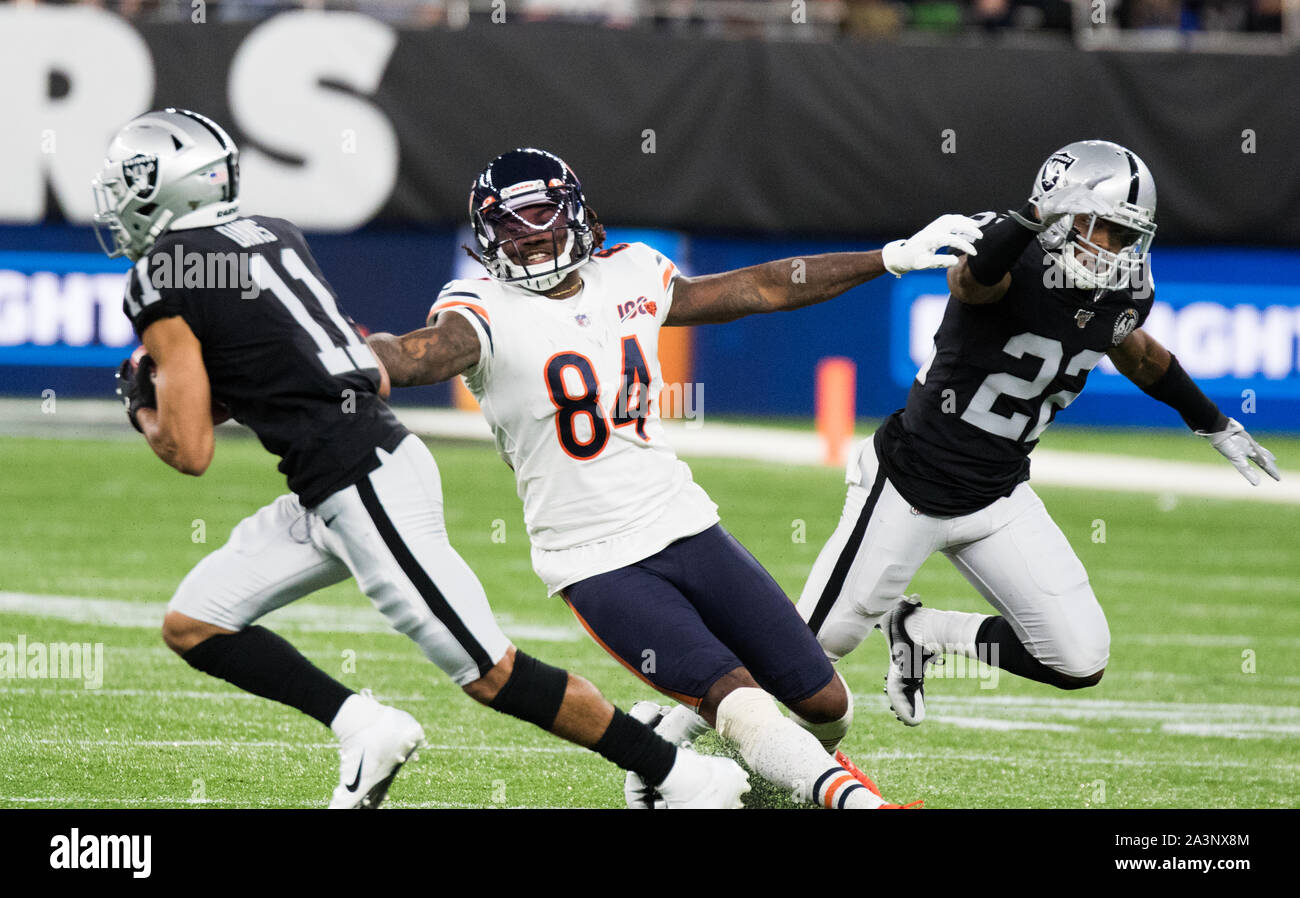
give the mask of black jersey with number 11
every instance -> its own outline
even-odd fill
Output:
[[[1142,290],[1106,291],[1096,298],[1094,291],[1061,286],[1062,271],[1034,240],[1011,269],[1011,287],[999,301],[983,305],[965,304],[950,296],[932,351],[911,387],[906,407],[887,418],[875,435],[875,444],[880,463],[895,488],[918,510],[938,517],[969,514],[1012,492],[1029,474],[1029,455],[1049,423],[1081,392],[1090,369],[1145,321],[1153,303],[1149,275]]]
[[[352,321],[342,312],[297,227],[285,220],[258,216],[238,219],[221,225],[165,234],[131,272],[123,306],[139,336],[156,320],[180,315],[199,340],[213,398],[229,405],[235,419],[253,430],[267,449],[281,458],[279,468],[305,507],[312,507],[334,492],[359,481],[380,464],[375,448],[392,451],[407,433],[378,394],[380,375],[376,360]]]

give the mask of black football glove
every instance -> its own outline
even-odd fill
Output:
[[[152,377],[156,367],[154,361],[141,347],[120,365],[116,373],[116,393],[121,399],[132,426],[139,432],[143,432],[137,418],[137,412],[142,408],[157,408],[156,390]]]

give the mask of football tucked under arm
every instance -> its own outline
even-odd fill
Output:
[[[467,320],[460,314],[439,315],[436,324],[399,336],[388,333],[378,333],[368,336],[367,342],[385,369],[393,387],[405,387],[432,384],[447,380],[470,369],[480,360],[480,344],[478,336]]]
[[[155,385],[156,365],[142,344],[126,359],[121,363],[115,375],[117,395],[122,401],[132,427],[144,434],[137,415],[142,408],[157,409],[157,401]],[[213,397],[211,401],[212,422],[214,426],[224,423],[233,416],[231,408],[224,402]]]
[[[121,363],[116,373],[116,393],[123,403],[129,421],[136,430],[144,433],[137,415],[142,408],[157,409],[157,400],[154,382],[155,364],[143,346],[139,346],[131,355]]]

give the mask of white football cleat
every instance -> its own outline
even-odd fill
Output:
[[[386,799],[390,785],[403,764],[416,758],[417,749],[424,744],[425,734],[417,719],[404,711],[375,703],[379,712],[374,722],[340,742],[340,782],[333,794],[329,809],[376,809]]]
[[[885,689],[891,708],[901,722],[908,726],[918,726],[925,718],[924,681],[926,668],[937,658],[936,654],[928,651],[908,634],[905,625],[906,619],[922,605],[915,597],[905,596],[882,618],[879,625],[889,644],[890,662],[885,681]]]
[[[679,748],[674,767],[659,788],[668,809],[742,809],[742,796],[750,791],[749,774],[734,761],[729,758],[718,756],[702,756],[689,749]]]
[[[667,804],[656,789],[649,787],[639,775],[632,771],[627,771],[624,790],[626,806],[630,809],[665,809]],[[643,700],[635,703],[628,712],[629,716],[645,724],[653,729],[659,724],[669,709],[653,701]]]

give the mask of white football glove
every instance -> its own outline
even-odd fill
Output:
[[[977,254],[972,242],[982,235],[978,224],[971,218],[956,214],[947,214],[939,217],[905,240],[895,240],[882,248],[882,256],[886,269],[897,277],[909,271],[937,268],[947,268],[958,264],[959,258],[955,255],[936,252],[941,248],[950,247],[972,255]]]
[[[1044,227],[1050,226],[1062,217],[1082,214],[1111,215],[1115,209],[1114,203],[1097,194],[1093,189],[1099,184],[1113,176],[1107,172],[1086,179],[1081,182],[1064,182],[1046,193],[1039,199],[1036,205],[1037,214]]]
[[[1260,477],[1250,466],[1249,462],[1253,462],[1276,481],[1280,481],[1280,477],[1273,454],[1255,441],[1237,420],[1229,418],[1227,429],[1217,432],[1195,431],[1196,435],[1206,437],[1212,446],[1225,456],[1252,485],[1259,485]]]

